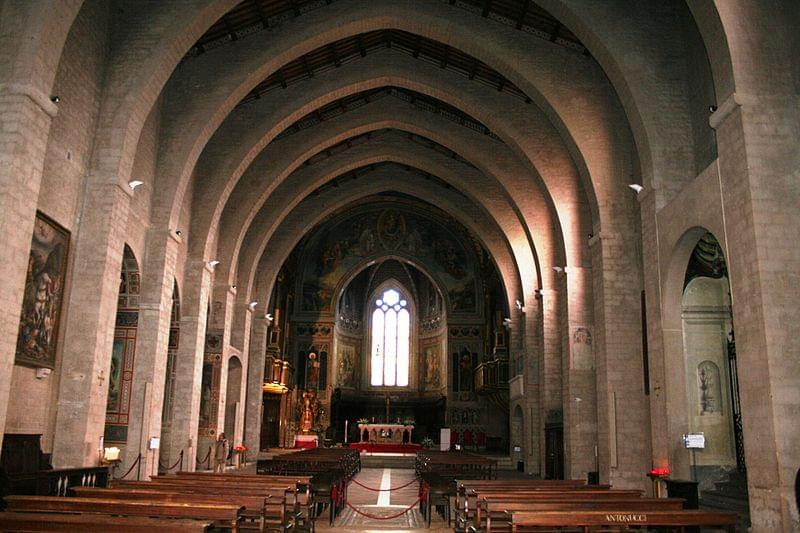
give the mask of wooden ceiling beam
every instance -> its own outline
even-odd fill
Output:
[[[361,57],[366,57],[367,53],[366,49],[360,35],[356,37],[356,41]]]
[[[521,10],[517,18],[516,29],[521,29],[528,11],[530,7],[531,0],[525,0]]]
[[[268,18],[262,8],[260,0],[251,0],[251,3],[261,22],[264,29],[269,29],[269,23]]]
[[[341,66],[341,59],[340,57],[336,46],[334,42],[329,45],[329,50],[330,50],[333,56],[334,62],[335,67],[337,68]]]

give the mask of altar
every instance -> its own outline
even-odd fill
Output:
[[[375,423],[370,423],[362,424],[358,424],[360,439],[360,443],[395,444],[406,444],[411,443],[411,435],[415,425],[409,424]]]

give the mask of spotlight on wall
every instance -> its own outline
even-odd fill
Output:
[[[181,236],[182,235],[182,231],[178,229],[177,229],[174,231],[177,236]]]
[[[55,103],[59,103],[60,102],[60,98],[58,95],[54,95],[50,97],[51,102]]]
[[[248,305],[248,306],[251,311],[254,310],[258,303],[257,301],[251,301]]]
[[[523,313],[525,313],[525,307],[523,304],[523,302],[518,299],[517,299],[515,303],[516,303],[516,308]]]
[[[230,289],[235,291],[237,288],[237,286],[236,285],[232,285],[231,284]]]
[[[273,315],[270,313],[266,313],[264,316],[264,317],[268,323],[272,323],[272,322],[274,319]]]
[[[638,194],[644,189],[644,187],[638,184],[630,184],[627,186]]]
[[[709,113],[713,113],[712,114],[718,110],[718,106],[714,105],[710,105],[709,108]]]
[[[565,272],[565,268],[560,266],[554,266],[552,267],[555,272],[560,274],[564,272]]]
[[[213,268],[217,266],[220,262],[219,260],[214,259],[207,262],[207,263],[210,268]]]
[[[506,317],[506,318],[503,319],[503,325],[508,329],[510,329],[511,325],[511,319]]]
[[[132,180],[128,182],[128,186],[132,189],[130,190],[134,190],[139,186],[144,184],[144,182],[140,180]]]
[[[543,295],[542,289],[535,289],[535,297],[538,299],[542,299]]]

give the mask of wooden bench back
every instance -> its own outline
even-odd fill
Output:
[[[682,527],[701,526],[722,527],[735,532],[737,517],[736,513],[683,510],[655,511],[635,511],[622,508],[616,510],[600,511],[586,511],[582,510],[535,512],[512,512],[512,532],[533,531],[540,528],[551,528],[561,526],[590,527],[603,527],[614,532],[618,526],[620,531],[633,527]]]

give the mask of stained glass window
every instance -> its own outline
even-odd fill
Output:
[[[371,386],[408,386],[409,372],[410,324],[410,315],[407,307],[408,303],[396,289],[388,289],[376,301],[372,317],[372,339]]]

